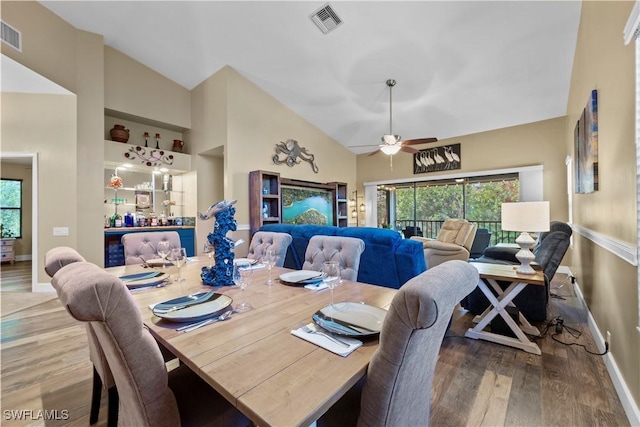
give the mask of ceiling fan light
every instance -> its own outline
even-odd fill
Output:
[[[399,142],[400,141],[400,137],[401,136],[397,135],[386,134],[382,136],[382,141],[386,144],[395,144]]]
[[[385,145],[380,148],[380,150],[384,153],[388,155],[393,155],[399,152],[402,146],[398,145]]]

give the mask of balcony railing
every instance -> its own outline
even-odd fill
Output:
[[[418,227],[422,233],[423,237],[436,238],[445,220],[396,220],[395,225],[395,229],[399,231],[405,230],[408,226],[410,230],[414,227]],[[499,243],[514,243],[519,233],[514,231],[503,231],[501,228],[501,221],[470,221],[479,228],[487,228],[491,233],[491,241],[490,245],[495,245]]]

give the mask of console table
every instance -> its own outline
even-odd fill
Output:
[[[541,270],[532,275],[519,274],[515,271],[519,266],[471,262],[470,264],[477,268],[481,279],[485,279],[497,294],[497,298],[484,280],[479,280],[478,286],[490,302],[490,306],[480,315],[475,317],[474,322],[478,324],[473,328],[468,329],[464,336],[475,339],[481,339],[521,349],[530,353],[541,355],[541,351],[537,344],[529,340],[525,333],[534,336],[540,335],[539,330],[530,324],[526,318],[519,312],[520,326],[516,323],[506,310],[506,306],[514,306],[512,301],[527,285],[538,286],[544,286],[544,275]],[[507,325],[515,334],[516,338],[506,336],[490,332],[484,330],[494,318],[499,315],[502,317]],[[511,282],[505,291],[498,285],[497,280]]]

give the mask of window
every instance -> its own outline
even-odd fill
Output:
[[[1,223],[3,227],[3,237],[13,237],[18,238],[22,237],[22,180],[8,179],[1,179],[0,184],[0,213]]]
[[[445,218],[464,218],[478,225],[478,227],[490,229],[497,243],[505,241],[510,242],[516,238],[510,233],[501,231],[501,204],[505,202],[515,202],[519,201],[520,185],[518,173],[507,174],[398,184],[394,186],[380,186],[378,192],[378,201],[385,200],[386,204],[378,203],[378,220],[383,223],[388,222],[397,230],[411,230],[404,235],[415,232],[426,237],[436,237]],[[388,209],[381,209],[384,205]]]

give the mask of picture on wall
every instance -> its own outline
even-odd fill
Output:
[[[289,224],[333,225],[333,214],[332,193],[328,190],[289,186],[281,186],[282,194],[282,222]]]
[[[454,145],[443,146],[420,150],[418,152],[413,154],[413,173],[416,174],[447,170],[461,169],[461,151],[460,144],[452,144]]]
[[[589,100],[574,130],[575,148],[575,193],[590,193],[598,190],[598,120],[597,97],[597,90],[593,90],[590,95]]]

